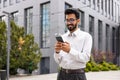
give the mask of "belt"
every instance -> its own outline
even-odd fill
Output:
[[[84,73],[85,72],[84,68],[78,69],[67,69],[61,68],[61,72],[62,71],[66,73]]]

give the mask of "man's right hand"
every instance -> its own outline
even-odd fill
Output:
[[[55,52],[58,53],[59,53],[62,48],[62,42],[56,42],[55,47]]]

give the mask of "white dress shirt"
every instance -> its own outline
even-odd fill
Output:
[[[67,53],[61,50],[59,54],[55,53],[54,52],[54,57],[55,61],[59,64],[60,67],[67,69],[77,69],[84,68],[86,67],[86,63],[89,61],[91,52],[92,44],[92,38],[90,34],[86,32],[82,31],[79,29],[76,30],[76,31],[72,33],[72,36],[69,31],[63,35],[62,36],[63,40],[69,43],[70,43],[70,51],[71,52]]]

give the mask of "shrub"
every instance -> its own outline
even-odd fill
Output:
[[[101,68],[101,71],[109,71],[109,68],[104,66]]]
[[[99,71],[99,67],[97,65],[94,61],[89,61],[86,65],[86,69],[85,70],[86,72],[91,71]]]
[[[110,70],[119,70],[119,67],[116,65],[112,63],[108,63],[110,64],[110,68],[109,66]]]
[[[92,65],[89,61],[86,65],[85,71],[87,71],[85,72],[91,71],[92,67]]]
[[[120,67],[112,63],[115,56],[116,55],[112,55],[114,54],[108,51],[108,52],[94,50],[93,49],[92,54],[90,60],[86,65],[86,69],[85,70],[86,72],[91,71],[104,71],[115,70],[119,70],[120,68]]]
[[[104,61],[109,62],[113,62],[113,61],[115,57],[115,56],[112,52],[108,51],[107,52],[103,51],[95,50],[95,48],[92,52],[92,56],[94,60],[96,63],[100,63]]]

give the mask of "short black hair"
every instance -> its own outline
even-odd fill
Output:
[[[79,19],[79,9],[77,8],[69,8],[65,10],[65,15],[71,14],[75,14],[76,18]]]

